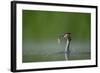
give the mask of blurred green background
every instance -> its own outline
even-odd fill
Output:
[[[69,60],[77,60],[90,59],[90,42],[91,24],[91,14],[87,13],[81,13],[69,12],[65,12],[47,11],[43,11],[27,10],[23,10],[22,24],[23,24],[22,30],[23,34],[23,62],[34,62],[51,61],[56,61],[65,60],[63,50],[64,52],[64,48],[61,48],[59,44],[57,42],[57,38],[61,35],[67,32],[70,32],[71,34],[72,39],[70,49],[71,53],[71,57],[70,55]]]

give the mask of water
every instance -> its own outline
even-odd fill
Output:
[[[23,56],[22,54],[23,58],[23,62],[38,62],[53,61],[62,61],[66,60],[65,57],[65,55],[64,48],[61,48],[61,44],[60,46],[56,41],[48,41],[50,42],[46,41],[38,42],[29,41],[25,41],[23,44]],[[68,60],[83,60],[90,59],[90,47],[89,42],[84,41],[86,42],[82,42],[80,43],[79,41],[75,42],[77,41],[72,41],[70,47],[70,56],[69,54]]]
[[[59,36],[67,32],[71,33],[71,39],[72,37],[70,48],[70,54],[68,58],[68,60],[83,60],[90,59],[90,48],[91,26],[91,14],[89,13],[85,13],[71,12],[47,11],[29,10],[23,10],[22,13],[22,30],[23,52],[22,57],[23,55],[23,62],[37,62],[54,61],[64,61],[65,59],[65,55],[64,48],[66,47],[63,47],[57,43],[57,40]]]

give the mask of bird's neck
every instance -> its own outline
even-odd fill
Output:
[[[68,43],[69,45],[69,40],[67,38],[66,42],[66,46],[65,48],[67,51]]]

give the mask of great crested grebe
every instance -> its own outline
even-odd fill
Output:
[[[64,48],[65,59],[68,60],[68,59],[70,52],[69,48],[71,39],[71,38],[70,34],[72,33],[66,33],[64,34],[60,36],[59,35],[58,42],[62,47],[63,48]]]

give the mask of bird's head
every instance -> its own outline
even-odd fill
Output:
[[[63,37],[66,38],[70,37],[70,34],[72,33],[65,33]]]
[[[66,39],[71,40],[71,36],[69,35],[72,33],[65,33],[59,37],[58,40],[59,45],[62,40],[62,38]]]

